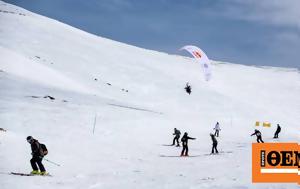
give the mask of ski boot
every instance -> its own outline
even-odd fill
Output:
[[[40,172],[40,175],[45,176],[49,174],[45,171],[41,171],[43,172]]]
[[[35,175],[39,175],[41,173],[37,170],[34,170],[30,172],[30,174]]]

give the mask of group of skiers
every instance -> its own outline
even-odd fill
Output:
[[[31,136],[26,137],[27,142],[31,145],[32,157],[30,161],[32,168],[31,174],[42,175],[47,175],[46,170],[43,164],[42,165],[42,161],[45,155],[47,155],[48,151],[45,145],[38,142],[39,141],[35,139]],[[211,154],[218,153],[219,153],[217,149],[218,142],[216,138],[217,137],[219,137],[220,127],[219,122],[217,122],[214,128],[215,132],[214,134],[210,133],[211,138],[212,142],[212,147]],[[194,140],[197,138],[189,137],[187,132],[185,132],[181,139],[182,147],[181,156],[188,156],[189,149],[188,148],[188,140]],[[174,144],[177,143],[176,147],[180,147],[180,143],[179,141],[181,134],[180,130],[176,128],[174,128],[174,133],[172,134],[176,136],[174,136],[172,145],[176,145]],[[256,135],[258,144],[259,143],[264,143],[261,132],[255,128],[255,132],[250,136]],[[279,124],[277,124],[277,128],[274,135],[274,138],[278,138],[278,134],[281,132],[281,128]]]
[[[217,149],[218,142],[216,138],[217,137],[219,137],[219,131],[221,130],[219,124],[219,122],[217,122],[214,129],[215,130],[215,134],[210,133],[210,134],[212,141],[212,149],[211,153],[213,154],[215,153],[219,153]],[[189,137],[187,132],[185,132],[181,139],[182,147],[183,147],[181,152],[181,156],[188,156],[188,150],[189,152],[188,145],[188,140],[194,140],[197,138]],[[175,145],[175,141],[177,143],[176,147],[180,147],[180,143],[179,140],[181,133],[177,128],[174,128],[174,133],[172,134],[176,136],[173,138],[173,142],[172,145]]]
[[[253,134],[251,134],[251,136],[256,135],[257,139],[257,142],[260,143],[264,143],[263,139],[262,141],[262,136],[261,132],[257,129],[255,129]],[[278,138],[278,136],[281,131],[281,127],[278,123],[277,125],[277,128],[274,134],[274,138],[273,136],[274,140],[276,138]]]
[[[217,149],[218,142],[216,138],[217,137],[219,137],[220,127],[219,122],[217,122],[214,128],[215,132],[214,134],[212,133],[210,133],[211,138],[212,142],[212,147],[211,154],[217,153],[217,154],[219,153]],[[194,140],[197,138],[189,137],[187,132],[186,131],[181,139],[182,145],[182,146],[181,156],[188,156],[188,140]],[[180,130],[179,130],[176,128],[174,128],[174,133],[172,134],[176,136],[173,138],[173,142],[172,145],[175,145],[175,141],[177,143],[176,147],[180,147],[180,143],[179,141],[181,134]],[[264,141],[262,139],[262,135],[260,131],[256,129],[255,128],[255,132],[250,136],[256,135],[258,144],[259,143],[264,143]],[[279,124],[277,124],[277,128],[276,130],[273,138],[278,138],[278,134],[281,132],[281,128]]]

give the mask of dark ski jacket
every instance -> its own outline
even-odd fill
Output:
[[[261,137],[261,132],[257,130],[252,134],[251,135],[251,136],[256,135],[257,137]]]
[[[37,157],[43,157],[43,153],[41,147],[40,148],[40,143],[37,141],[39,140],[33,139],[33,142],[31,144],[32,156]]]
[[[191,92],[191,86],[187,85],[185,88],[186,92],[190,94]]]
[[[281,130],[281,128],[278,124],[277,128],[276,133],[279,133]]]
[[[213,144],[217,144],[218,143],[216,139],[215,135],[211,135],[211,138],[213,142]]]
[[[181,139],[181,141],[183,145],[187,145],[188,143],[188,141],[189,139],[194,140],[195,138],[190,137],[186,135],[184,135]]]
[[[175,136],[179,138],[181,134],[180,130],[175,129],[174,133],[173,134],[173,135],[177,135]]]

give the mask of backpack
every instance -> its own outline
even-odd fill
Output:
[[[48,152],[47,148],[45,144],[40,144],[40,147],[42,155],[44,156],[48,154]]]

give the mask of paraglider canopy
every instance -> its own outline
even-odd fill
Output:
[[[211,78],[211,69],[210,62],[206,54],[199,48],[195,46],[189,45],[183,47],[179,50],[185,50],[192,54],[195,59],[202,65],[203,70],[206,81],[209,81]]]

